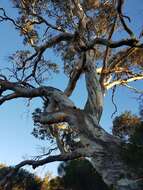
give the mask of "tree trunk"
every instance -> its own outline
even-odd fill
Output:
[[[122,190],[141,190],[141,188],[136,180],[137,178],[136,174],[131,170],[123,160],[121,154],[121,140],[109,134],[103,129],[99,125],[100,118],[102,113],[103,103],[103,92],[101,88],[94,64],[94,61],[89,52],[86,58],[86,66],[85,64],[86,70],[85,74],[86,80],[86,84],[88,92],[88,99],[84,110],[76,111],[77,124],[80,136],[81,142],[87,149],[87,152],[91,153],[91,161],[96,170],[102,177],[104,181],[111,189]]]
[[[101,86],[99,78],[96,72],[95,62],[94,61],[93,52],[86,52],[86,57],[84,61],[86,85],[88,93],[88,97],[87,102],[83,110],[77,109],[68,97],[66,96],[60,91],[52,88],[51,93],[48,87],[47,95],[51,103],[47,107],[44,115],[40,117],[40,119],[36,117],[36,121],[40,122],[44,124],[51,124],[61,122],[67,122],[72,129],[74,131],[78,134],[80,139],[80,146],[75,148],[75,151],[86,157],[89,157],[93,165],[96,170],[102,177],[104,181],[111,189],[122,190],[139,190],[143,189],[139,185],[139,183],[134,179],[137,179],[137,176],[127,164],[123,161],[121,153],[121,140],[107,133],[104,129],[99,126],[100,119],[102,114],[103,107],[103,103],[104,91]],[[55,102],[57,106],[56,106],[51,102]],[[64,150],[60,152],[64,155]],[[60,142],[58,141],[58,142],[60,146]]]
[[[81,110],[77,110],[75,111],[76,119],[76,126],[78,126],[79,134],[81,142],[84,147],[88,157],[91,159],[92,164],[96,170],[102,177],[105,183],[111,188],[118,190],[140,190],[142,189],[139,185],[135,179],[137,179],[137,175],[129,168],[123,160],[121,154],[121,144],[120,140],[104,131],[98,124],[96,118],[92,117],[87,113],[86,113]]]

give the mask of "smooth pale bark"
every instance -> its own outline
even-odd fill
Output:
[[[101,88],[96,71],[94,64],[94,60],[91,57],[89,52],[86,58],[86,63],[87,71],[85,72],[87,91],[88,89],[88,99],[84,110],[84,114],[80,114],[83,116],[78,116],[78,120],[79,128],[81,136],[81,140],[85,147],[88,146],[89,152],[93,152],[91,156],[91,160],[93,165],[98,172],[102,177],[104,181],[109,187],[113,187],[113,189],[120,190],[137,190],[141,189],[135,180],[137,178],[136,174],[132,173],[131,169],[126,165],[122,159],[121,154],[121,144],[120,140],[109,134],[99,126],[99,123],[102,112],[103,106],[103,95],[104,93]],[[80,120],[79,122],[79,118],[81,118]],[[94,153],[95,150],[95,155]]]
[[[138,179],[137,178],[136,174],[132,173],[131,168],[130,168],[126,165],[122,159],[121,154],[121,146],[120,141],[105,131],[96,123],[97,119],[85,113],[84,121],[82,115],[82,120],[80,120],[79,127],[81,128],[81,125],[83,129],[81,129],[80,130],[81,141],[84,146],[88,146],[88,151],[91,152],[91,159],[92,163],[96,170],[102,177],[105,183],[110,187],[112,187],[117,190],[137,190],[141,189],[138,185],[134,179]],[[83,123],[80,122],[83,121]]]

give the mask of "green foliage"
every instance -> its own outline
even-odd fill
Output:
[[[74,190],[86,190],[88,189],[93,190],[97,190],[101,189],[104,190],[108,190],[107,186],[105,184],[102,180],[102,179],[95,170],[89,161],[84,159],[80,159],[78,160],[70,161],[62,163],[59,167],[58,170],[59,173],[62,177],[65,187],[70,189],[70,188]]]
[[[35,135],[33,136],[42,140],[52,140],[52,136],[48,130],[50,126],[46,127],[42,127],[42,125],[38,123],[34,123],[34,127],[32,133],[32,135]],[[37,116],[42,113],[42,110],[38,108],[36,108],[34,112],[32,114],[33,118]]]
[[[113,128],[112,130],[114,135],[115,135],[119,137],[125,141],[123,141],[122,152],[122,156],[124,160],[133,170],[140,175],[143,175],[143,133],[143,122],[141,112],[141,108],[140,111],[140,115],[141,117],[134,115],[130,112],[126,112],[115,118],[113,122]]]
[[[117,136],[123,139],[123,140],[127,140],[133,133],[134,135],[135,130],[138,125],[140,125],[141,121],[141,120],[142,119],[137,116],[132,114],[131,112],[127,111],[125,112],[119,116],[115,117],[114,121],[113,119],[113,124],[112,131],[113,135]]]
[[[136,127],[136,128],[133,134],[130,136],[129,141],[129,142],[124,145],[122,151],[122,153],[123,157],[127,164],[131,166],[135,171],[141,175],[143,175],[143,160],[142,162],[143,158],[143,122],[142,122],[137,126]]]
[[[47,189],[44,190],[64,190],[65,189],[64,186],[63,179],[59,177],[54,177],[56,178],[51,179],[49,182]]]

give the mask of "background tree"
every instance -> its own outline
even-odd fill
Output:
[[[13,19],[6,12],[1,6],[0,11],[0,22],[8,21],[11,22],[22,37],[28,50],[19,50],[10,56],[9,59],[12,64],[9,66],[8,71],[2,70],[0,77],[0,105],[13,99],[23,98],[33,99],[40,96],[42,105],[40,109],[36,109],[33,115],[35,126],[34,135],[45,134],[51,143],[55,142],[56,146],[54,150],[57,148],[61,154],[57,155],[51,154],[53,149],[38,157],[38,160],[27,160],[20,163],[10,172],[0,184],[3,185],[22,167],[26,165],[32,165],[33,168],[55,161],[66,161],[81,157],[89,157],[96,170],[102,177],[104,181],[108,186],[118,190],[141,190],[137,180],[138,174],[131,169],[122,159],[120,152],[122,147],[122,140],[113,135],[107,133],[99,124],[103,110],[103,99],[109,89],[113,88],[113,96],[117,86],[124,86],[136,92],[141,92],[128,84],[131,82],[143,79],[142,64],[142,36],[138,37],[127,24],[130,19],[123,11],[124,0],[104,0],[90,1],[70,0],[66,1],[56,0],[12,0],[13,4],[18,11],[18,17]],[[64,92],[59,89],[47,86],[47,77],[50,71],[58,73],[58,65],[51,59],[49,60],[47,54],[52,49],[63,61],[63,71],[70,80]],[[69,98],[74,90],[77,82],[82,73],[85,75],[85,81],[88,94],[87,101],[83,109],[76,108],[76,106]],[[117,35],[119,28],[122,35]]]
[[[86,190],[88,189],[93,190],[97,190],[101,189],[104,190],[108,190],[108,188],[102,180],[101,176],[97,173],[89,161],[81,158],[82,159],[72,161],[64,162],[60,164],[58,169],[59,173],[60,176],[62,177],[65,188],[65,189],[82,190]]]
[[[65,190],[62,178],[58,177],[60,176],[52,177],[52,178],[48,176],[47,177],[46,175],[42,181],[42,185],[40,190]]]
[[[54,178],[50,180],[48,185],[47,189],[44,190],[68,190],[66,189],[65,189],[64,184],[62,178],[61,178],[57,176],[57,177]]]
[[[23,169],[20,169],[17,173],[13,178],[11,182],[10,180],[9,183],[7,187],[8,188],[12,190],[27,190],[32,189],[37,190],[41,190],[42,180],[37,176],[36,176],[33,174]],[[12,169],[12,167],[8,167],[2,164],[0,166],[0,180],[2,180],[5,175],[9,173]]]
[[[117,117],[113,120],[113,133],[120,138],[124,139],[122,146],[121,153],[124,160],[134,171],[136,171],[140,177],[138,177],[138,180],[141,184],[143,188],[143,177],[142,179],[143,171],[143,165],[142,161],[143,155],[143,126],[142,109],[142,105],[140,108],[140,115],[138,116],[134,115],[130,112],[126,112]]]
[[[132,135],[133,135],[140,124],[141,124],[142,120],[141,118],[137,116],[132,114],[131,112],[126,112],[128,111],[125,112],[119,116],[115,117],[114,121],[113,119],[113,124],[112,133],[117,136],[121,138],[126,141],[128,141]]]

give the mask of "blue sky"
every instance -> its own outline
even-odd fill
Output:
[[[30,134],[32,130],[33,124],[31,118],[31,114],[34,108],[38,107],[39,103],[39,99],[30,102],[30,104],[27,108],[27,101],[20,99],[18,100],[14,100],[10,102],[6,103],[0,107],[0,126],[1,130],[0,135],[0,162],[9,165],[14,165],[23,160],[23,157],[27,157],[39,154],[39,147],[47,145],[47,142],[42,142],[36,139]],[[25,48],[22,44],[22,38],[19,36],[10,23],[0,24],[0,67],[8,66],[8,60],[7,58],[10,54],[19,49]],[[135,113],[138,113],[138,103],[135,98],[136,94],[130,93],[127,89],[124,88],[117,90],[115,100],[118,107],[118,115],[125,110],[131,110]],[[127,0],[126,3],[128,5],[125,11],[127,15],[131,16],[132,22],[132,26],[135,32],[140,31],[143,26],[143,0]],[[101,125],[110,131],[112,123],[111,115],[114,111],[113,105],[111,101],[111,92],[109,92],[105,98],[105,109],[102,118]],[[71,98],[75,103],[78,107],[83,107],[86,100],[87,95],[84,81],[84,77],[82,76],[78,83],[77,87],[74,93]],[[64,75],[59,75],[48,81],[48,85],[50,85],[64,89],[66,82],[67,84],[67,79]],[[49,164],[43,171],[43,168],[37,170],[39,175],[43,175],[49,169],[53,174],[57,174],[56,173],[57,164],[53,163],[54,164]],[[8,11],[10,15],[15,15],[15,10],[12,10],[9,5],[10,5],[9,0],[0,0],[0,7],[5,7]],[[141,81],[135,84],[139,87],[141,87]],[[49,56],[53,57],[52,52]],[[58,61],[58,58],[53,58],[57,61]]]

